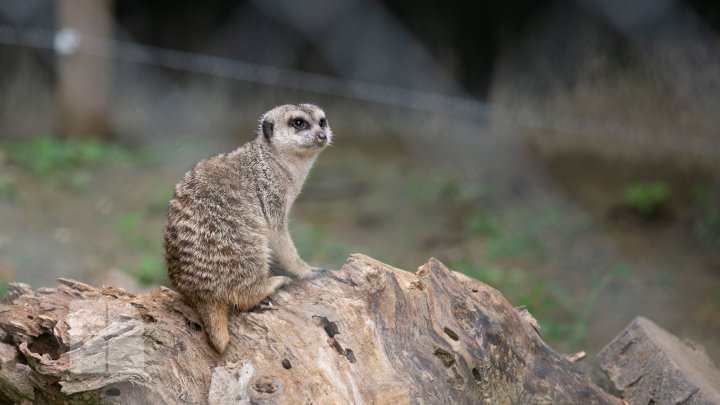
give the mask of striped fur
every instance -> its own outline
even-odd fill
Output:
[[[198,163],[175,188],[174,196],[169,205],[164,238],[168,276],[171,283],[197,311],[203,322],[210,342],[218,352],[223,353],[228,343],[227,313],[230,304],[245,312],[256,306],[259,302],[290,281],[288,277],[270,275],[270,264],[273,259],[286,271],[298,277],[307,277],[312,274],[312,268],[299,257],[287,230],[288,214],[318,153],[331,143],[332,133],[320,108],[308,104],[278,106],[262,116],[260,132],[256,138],[230,153],[218,155]],[[298,129],[292,125],[299,119],[306,123]]]

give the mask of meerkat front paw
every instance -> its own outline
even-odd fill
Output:
[[[312,269],[312,273],[311,277],[313,278],[317,278],[324,277],[328,275],[329,275],[330,271],[324,268],[318,267],[313,267]]]
[[[313,271],[313,267],[305,263],[301,263],[296,266],[291,273],[298,279],[304,279],[312,277],[314,273]]]
[[[297,279],[306,279],[311,278],[314,276],[314,272],[310,269],[308,269],[301,272],[299,272],[295,273]]]
[[[293,280],[289,277],[285,276],[273,276],[275,277],[270,277],[269,280],[272,286],[272,291],[274,291],[278,289],[291,283],[292,281]]]
[[[299,280],[300,279],[317,278],[326,276],[329,274],[329,270],[319,267],[312,267],[308,266],[308,269],[301,274],[298,275]]]

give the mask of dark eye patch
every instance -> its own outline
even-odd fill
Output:
[[[327,120],[324,118],[322,118],[321,120],[320,118],[319,125],[321,128],[325,128],[327,125]]]
[[[304,120],[300,118],[295,118],[290,120],[289,124],[293,127],[299,130],[307,127],[307,122]]]

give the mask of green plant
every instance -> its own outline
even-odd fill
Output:
[[[711,208],[706,211],[694,228],[696,233],[704,240],[713,245],[720,245],[720,208]]]
[[[47,135],[43,135],[30,140],[9,142],[4,142],[2,145],[9,163],[39,175],[62,186],[66,186],[78,189],[85,188],[92,177],[92,169],[109,164],[131,164],[139,162],[139,153],[115,144],[105,143],[95,139],[74,140],[76,139],[63,140]]]
[[[10,279],[6,278],[0,278],[0,300],[4,298],[8,291],[8,286],[11,281]]]
[[[134,275],[139,282],[144,285],[155,285],[163,283],[166,279],[166,275],[164,262],[160,256],[147,254],[140,256],[138,263],[134,271],[129,272]]]
[[[155,189],[152,194],[148,206],[148,208],[151,213],[160,214],[165,214],[168,206],[169,201],[171,200],[174,194],[174,188],[169,186],[163,186]]]
[[[471,215],[466,222],[466,231],[469,236],[485,238],[484,252],[491,258],[512,258],[527,255],[541,255],[545,252],[541,237],[542,233],[559,224],[559,215],[557,211],[548,209],[539,214],[527,215],[521,215],[517,222],[513,221],[507,224],[500,224],[502,220],[484,213],[476,213]]]
[[[407,191],[412,198],[419,203],[424,204],[432,203],[441,200],[452,200],[458,195],[460,188],[454,178],[446,174],[440,173],[431,175],[427,177],[410,178],[407,184]]]
[[[534,235],[522,233],[504,232],[492,236],[485,242],[485,251],[489,258],[493,259],[518,257],[530,254],[538,254],[542,253],[542,248],[538,240]]]
[[[4,298],[8,290],[8,284],[14,280],[14,275],[12,271],[5,267],[0,265],[0,299]]]
[[[546,318],[559,302],[559,292],[548,285],[543,278],[523,270],[514,268],[509,269],[493,266],[476,266],[467,261],[452,263],[449,267],[481,281],[499,290],[515,305],[525,305],[532,314],[540,318]]]
[[[489,237],[497,235],[499,232],[498,227],[495,220],[489,216],[484,214],[475,214],[471,215],[467,222],[467,233],[471,236],[482,236]]]
[[[465,202],[475,201],[488,196],[490,192],[489,186],[481,182],[472,182],[468,181],[462,182],[453,175],[446,172],[442,172],[420,177],[412,177],[406,182],[408,194],[417,202],[423,204],[428,204],[438,202],[460,203]]]
[[[450,265],[453,269],[480,280],[497,289],[514,305],[524,305],[533,316],[539,321],[543,335],[548,339],[562,342],[569,345],[575,345],[586,335],[591,315],[601,294],[612,281],[630,276],[630,271],[625,265],[616,264],[607,271],[592,281],[589,294],[580,305],[566,290],[550,285],[541,277],[520,269],[505,269],[493,266],[476,266],[467,261],[461,261]],[[563,315],[571,320],[557,322]]]
[[[696,187],[693,200],[699,214],[692,227],[693,232],[700,240],[705,242],[712,246],[720,246],[720,203],[708,187]]]
[[[592,281],[589,295],[580,306],[581,309],[573,326],[568,337],[568,341],[573,344],[578,342],[585,337],[588,327],[590,321],[590,317],[597,303],[597,301],[602,292],[612,281],[630,276],[631,272],[629,268],[623,264],[616,263],[607,271]]]
[[[0,176],[0,199],[12,199],[16,197],[18,192],[16,184],[10,179],[1,175]]]
[[[309,262],[320,263],[328,265],[339,265],[347,258],[349,251],[347,247],[327,237],[320,227],[313,225],[291,224],[291,232],[295,244],[301,257]]]
[[[39,174],[46,174],[56,170],[69,168],[97,166],[111,162],[130,162],[135,156],[127,149],[116,145],[104,143],[96,139],[80,140],[63,140],[45,135],[26,141],[21,141],[6,144],[5,149],[9,162],[18,166]]]
[[[153,285],[160,284],[165,282],[165,267],[162,255],[161,239],[147,234],[144,228],[149,219],[145,211],[137,210],[133,210],[124,213],[117,218],[115,226],[125,245],[124,249],[137,258],[136,263],[130,267],[124,270],[136,279],[143,285]]]
[[[129,211],[121,215],[116,222],[116,227],[126,244],[132,246],[141,248],[150,244],[149,237],[142,232],[141,228],[142,224],[146,221],[146,217],[143,211],[135,210],[133,211]]]
[[[661,207],[666,204],[670,196],[670,190],[666,183],[660,182],[649,182],[645,183],[636,183],[625,188],[623,200],[623,204],[645,218],[648,218],[656,214]]]

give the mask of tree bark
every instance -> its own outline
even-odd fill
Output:
[[[199,317],[175,292],[163,287],[138,295],[111,287],[98,288],[61,278],[59,288],[31,290],[27,285],[13,284],[0,311],[0,400],[31,403],[80,402],[176,404],[186,403],[391,404],[620,404],[620,400],[603,391],[542,341],[531,324],[494,288],[450,270],[432,258],[415,273],[400,270],[361,255],[352,255],[341,269],[315,279],[296,281],[270,298],[274,308],[230,315],[231,341],[224,355],[220,357],[208,344]]]

